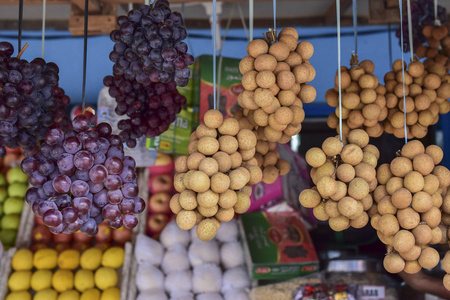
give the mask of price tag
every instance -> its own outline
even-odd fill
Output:
[[[385,298],[385,287],[383,286],[372,286],[366,285],[362,287],[362,294],[360,299],[363,300],[384,300]]]

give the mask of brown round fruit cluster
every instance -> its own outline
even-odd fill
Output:
[[[328,220],[331,228],[335,231],[341,231],[350,227],[361,228],[369,222],[368,210],[373,206],[372,192],[377,187],[376,168],[380,152],[376,147],[369,144],[369,136],[363,129],[356,129],[349,132],[347,139],[348,143],[344,144],[336,137],[329,137],[323,143],[321,148],[311,148],[306,154],[306,161],[312,168],[311,177],[316,187],[302,191],[299,196],[300,204],[308,208],[313,208],[313,214],[319,220],[324,221]]]
[[[313,80],[315,76],[315,68],[308,62],[315,50],[310,42],[304,41],[297,43],[299,36],[295,28],[287,27],[278,34],[278,40],[271,44],[265,40],[258,39],[250,42],[247,47],[248,55],[241,60],[239,66],[240,71],[243,75],[241,82],[245,90],[238,97],[238,103],[244,110],[244,114],[251,124],[258,130],[259,136],[270,142],[288,143],[292,136],[298,134],[301,129],[301,123],[305,117],[302,103],[310,103],[316,99],[316,88],[306,83]]]
[[[439,253],[429,245],[447,242],[447,227],[449,216],[445,212],[443,196],[447,192],[447,188],[450,184],[450,172],[446,167],[438,165],[443,157],[443,152],[437,145],[431,145],[425,148],[419,140],[413,140],[404,145],[399,155],[389,164],[382,164],[377,171],[377,178],[379,185],[373,193],[374,204],[369,212],[372,227],[377,230],[378,237],[384,244],[388,245],[388,253],[384,260],[384,268],[391,273],[397,273],[403,271],[411,274],[419,271],[423,268],[428,269],[435,267],[440,261]]]
[[[290,164],[285,160],[280,158],[279,152],[277,150],[277,143],[267,140],[266,138],[257,127],[251,124],[249,120],[244,114],[244,110],[239,110],[233,117],[238,121],[241,127],[253,131],[257,137],[256,149],[245,157],[243,153],[243,159],[246,160],[246,164],[255,164],[261,168],[263,175],[261,181],[267,184],[271,184],[275,182],[279,176],[282,176],[290,172]]]
[[[372,61],[368,60],[364,60],[358,65],[350,68],[344,67],[341,68],[341,90],[342,110],[341,114],[342,118],[342,133],[346,137],[352,129],[362,128],[372,137],[378,137],[383,133],[384,129],[381,122],[387,117],[388,111],[386,107],[386,97],[385,99],[386,89],[379,82],[378,78],[373,74],[375,67]],[[330,128],[335,128],[339,134],[339,87],[338,74],[336,74],[335,81],[335,87],[327,91],[325,95],[326,102],[332,107],[336,107],[335,113],[332,113],[328,118],[327,123]]]
[[[430,64],[425,68],[424,64],[418,61],[411,61],[406,71],[406,64],[404,64],[405,88],[405,94],[403,89],[402,60],[396,60],[392,66],[392,71],[388,72],[384,77],[386,92],[386,105],[388,108],[388,114],[387,118],[384,122],[384,127],[386,132],[394,135],[399,138],[404,138],[405,134],[404,124],[405,122],[404,112],[406,112],[407,135],[408,139],[425,137],[428,131],[428,126],[436,124],[439,119],[439,114],[447,114],[450,110],[450,102],[446,99],[450,97],[450,76],[443,65],[436,63]],[[404,93],[406,97],[405,106],[403,98]]]
[[[220,226],[220,222],[228,222],[234,217],[235,213],[241,214],[246,212],[250,206],[251,185],[260,182],[264,175],[253,158],[257,144],[257,139],[253,131],[245,128],[240,128],[239,123],[236,119],[232,118],[223,119],[221,112],[217,110],[208,110],[204,117],[204,124],[200,124],[192,134],[188,149],[189,155],[179,156],[175,162],[174,186],[178,193],[173,196],[170,202],[170,206],[173,213],[177,214],[176,221],[179,227],[184,230],[188,230],[197,225],[197,234],[200,239],[207,241],[212,239]]]
[[[428,57],[424,62],[425,67],[429,64],[438,63],[446,67],[447,71],[450,71],[450,22],[440,26],[425,26],[423,29],[423,33],[427,40],[427,45],[421,45],[417,47],[416,51],[416,55],[420,58]]]

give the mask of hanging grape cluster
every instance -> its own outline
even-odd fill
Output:
[[[58,74],[59,70],[57,65],[51,62],[47,63],[42,58],[36,58],[30,62],[13,56],[14,48],[9,42],[0,42],[0,157],[6,153],[5,147],[14,148],[21,147],[25,150],[30,150],[34,148],[37,142],[45,137],[49,129],[53,127],[64,128],[70,128],[70,122],[67,115],[66,107],[70,104],[70,99],[58,85],[59,78]]]

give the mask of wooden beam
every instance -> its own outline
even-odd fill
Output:
[[[101,11],[101,7],[99,3],[95,0],[89,0],[89,13],[94,13],[92,14],[100,13]],[[79,8],[83,13],[85,9],[85,1],[83,0],[72,0],[72,4]]]
[[[47,0],[46,3],[47,5],[58,4],[71,4],[71,0]],[[0,0],[0,5],[19,5],[19,0]],[[24,5],[42,5],[43,1],[41,0],[24,0]]]
[[[383,0],[369,0],[369,23],[398,23],[400,20],[399,14],[399,10],[398,6],[396,7],[388,7],[388,5],[392,5],[392,3],[388,3]]]
[[[336,11],[336,3],[334,0],[327,11],[326,11],[324,19],[324,24],[326,25],[330,25],[335,23],[337,18]],[[348,8],[352,6],[352,0],[341,0],[340,3],[340,10],[341,18],[342,20],[342,15],[346,12]]]

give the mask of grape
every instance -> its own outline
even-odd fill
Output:
[[[131,229],[137,226],[138,222],[138,220],[136,216],[132,214],[126,214],[123,218],[123,224],[126,228],[130,228]]]
[[[134,211],[135,214],[138,214],[144,211],[145,207],[145,203],[143,199],[139,197],[134,197],[133,199],[135,208]]]
[[[22,169],[29,174],[29,181],[33,187],[28,190],[25,196],[26,201],[31,205],[34,213],[39,217],[43,218],[44,223],[53,234],[70,233],[80,230],[87,235],[95,235],[98,231],[97,225],[107,219],[112,227],[117,228],[123,225],[124,214],[133,214],[137,211],[142,212],[146,204],[138,199],[130,199],[137,196],[138,192],[136,181],[135,160],[129,156],[125,157],[122,143],[119,136],[111,134],[112,130],[109,125],[100,124],[96,127],[92,127],[89,119],[83,115],[73,118],[72,129],[67,132],[51,129],[40,142],[39,147],[34,147],[25,153],[26,157],[21,164]],[[126,219],[127,226],[133,226],[135,220],[130,215]],[[128,197],[123,201],[125,193]],[[58,96],[63,92],[57,91]]]

